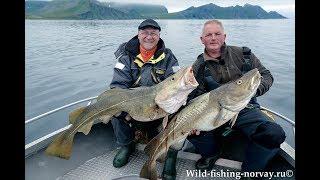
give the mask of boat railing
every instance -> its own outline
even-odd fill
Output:
[[[56,112],[72,106],[83,102],[90,101],[88,105],[90,104],[92,100],[96,99],[99,96],[93,96],[95,97],[91,97],[80,100],[66,105],[60,107],[47,112],[32,118],[26,121],[25,120],[25,124],[28,124],[37,120],[41,119],[41,118],[54,113]]]
[[[264,110],[273,114],[281,118],[290,124],[293,130],[293,134],[295,135],[295,122],[291,120],[287,117],[280,114],[276,112],[262,106],[260,106],[260,109]]]
[[[94,100],[99,96],[96,96],[87,98],[68,104],[52,110],[37,116],[27,120],[26,122],[25,120],[25,125],[26,125],[39,120],[42,118],[59,111],[67,108],[84,102],[88,102],[87,106],[91,104],[93,100]],[[25,151],[26,151],[30,148],[31,148],[44,141],[67,129],[71,127],[71,125],[68,125],[48,134],[40,138],[39,138],[32,142],[25,145]],[[284,116],[276,112],[262,106],[260,108],[277,116],[289,123],[292,126],[293,130],[293,135],[295,135],[295,122]]]

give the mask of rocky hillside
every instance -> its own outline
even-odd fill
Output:
[[[25,6],[26,18],[35,19],[143,19],[147,18],[166,19],[274,19],[287,18],[274,11],[267,12],[259,6],[256,6],[248,4],[241,6],[220,7],[212,3],[197,7],[191,7],[182,11],[174,13],[169,13],[166,7],[159,5],[135,4],[114,3],[114,2],[103,3],[96,0],[55,0],[51,1],[26,1]]]

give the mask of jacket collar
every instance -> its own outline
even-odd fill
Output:
[[[206,50],[205,48],[204,50],[203,57],[205,61],[207,60],[211,60],[215,62],[219,62],[219,60],[212,57],[208,55],[207,51]],[[221,47],[220,52],[221,50],[221,59],[225,59],[227,53],[226,48],[226,47],[227,46],[225,42]]]
[[[126,43],[125,47],[125,51],[126,51],[130,54],[135,57],[136,56],[141,53],[140,52],[139,47],[140,45],[138,37],[138,35],[136,35]],[[155,60],[156,59],[164,52],[165,46],[164,41],[160,38],[158,43],[157,45],[157,49],[154,55]]]

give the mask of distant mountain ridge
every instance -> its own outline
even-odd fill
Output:
[[[260,7],[248,4],[241,6],[220,7],[212,3],[197,7],[190,7],[182,11],[173,13],[168,13],[167,7],[160,5],[138,4],[130,3],[132,4],[127,4],[111,2],[100,2],[96,0],[55,0],[51,1],[25,1],[25,18],[30,19],[143,19],[147,18],[166,19],[274,19],[287,18],[274,11],[267,12]]]
[[[143,16],[149,16],[161,14],[167,14],[168,12],[167,8],[164,6],[156,5],[138,4],[130,3],[132,4],[123,4],[112,2],[108,2],[104,4],[107,5],[109,7],[128,13],[136,12]]]
[[[196,7],[190,7],[187,9],[179,12],[160,15],[156,16],[159,18],[174,19],[278,19],[287,18],[274,11],[269,12],[269,13],[264,10],[259,6],[249,5],[251,4],[246,4],[243,6],[236,5],[236,6],[225,7],[221,7],[211,3],[202,6]]]

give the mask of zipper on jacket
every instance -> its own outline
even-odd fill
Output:
[[[230,81],[231,79],[231,77],[228,66],[226,66],[227,71]]]

